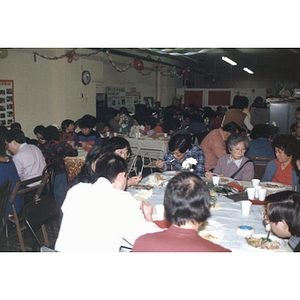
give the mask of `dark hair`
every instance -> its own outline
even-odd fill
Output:
[[[155,120],[151,119],[146,121],[147,125],[150,125],[151,129],[155,128],[157,125]]]
[[[12,123],[10,127],[11,130],[19,129],[19,130],[23,129],[21,128],[21,124],[17,122],[13,123]]]
[[[170,121],[165,123],[164,125],[165,131],[165,132],[169,133],[168,132],[171,130],[175,131],[176,130],[179,128],[180,128],[181,124],[180,120],[176,118],[174,118],[174,119]]]
[[[111,127],[109,123],[107,123],[103,125],[103,129],[106,127],[112,128]]]
[[[204,120],[203,119],[199,114],[193,114],[189,116],[191,117],[190,118],[191,122],[198,122],[203,123]]]
[[[113,113],[113,117],[116,117],[119,113],[120,115],[120,111],[118,110],[114,110]]]
[[[296,130],[298,122],[296,122],[292,124],[289,129],[290,129],[291,132],[296,132]]]
[[[187,118],[191,119],[191,114],[189,113],[185,113],[183,116],[183,120],[185,120]]]
[[[121,107],[120,109],[120,113],[124,113],[125,115],[129,115],[129,112],[127,108],[125,107]]]
[[[79,121],[79,128],[89,128],[89,129],[93,128],[96,125],[97,121],[96,123],[96,118],[90,115],[84,115]]]
[[[296,146],[297,142],[297,138],[289,134],[283,135],[285,134],[278,134],[274,139],[272,145],[272,146],[275,151],[275,147],[280,149],[284,151],[284,153],[288,156],[292,155],[294,147]]]
[[[277,223],[283,220],[286,222],[289,227],[289,230],[292,235],[300,236],[300,194],[296,192],[290,191],[284,191],[269,195],[266,197],[266,201],[271,204],[268,210],[268,217],[271,222]]]
[[[226,143],[226,148],[228,152],[231,152],[234,146],[241,142],[244,142],[245,144],[246,151],[248,150],[250,146],[250,142],[248,138],[244,134],[240,133],[233,133],[227,138]]]
[[[300,183],[300,171],[297,166],[296,162],[298,161],[296,160],[300,160],[300,145],[298,142],[293,149],[292,154],[292,164],[296,172],[298,178],[299,178],[298,182]]]
[[[125,161],[122,157],[115,154],[107,153],[103,154],[98,160],[96,164],[95,176],[98,178],[103,177],[107,179],[112,183],[114,182],[118,174],[123,172],[127,173],[127,165]]]
[[[50,140],[59,141],[60,139],[60,137],[58,129],[54,126],[50,125],[45,128],[44,134],[43,136],[46,141],[52,141]]]
[[[63,131],[68,127],[69,127],[70,124],[73,124],[74,126],[74,121],[70,119],[64,119],[66,120],[62,121],[61,126],[61,130]]]
[[[34,131],[34,134],[38,134],[37,133],[43,136],[44,138],[45,126],[41,125],[39,125],[35,127],[33,131]]]
[[[261,123],[254,126],[250,134],[250,137],[255,140],[259,138],[259,137],[264,138],[270,138],[272,133],[270,125]]]
[[[8,131],[7,127],[3,125],[1,125],[0,128],[0,135],[4,136]]]
[[[298,107],[297,106],[296,111],[300,112],[300,107]]]
[[[178,149],[179,151],[179,152],[183,153],[192,148],[192,145],[190,140],[186,135],[178,134],[171,138],[168,145],[169,147],[169,151],[172,152]]]
[[[4,138],[1,134],[0,137],[0,156],[4,155],[6,152],[6,147]]]
[[[124,138],[122,137],[113,137],[109,139],[105,145],[106,153],[113,153],[118,149],[122,149],[127,147],[128,153],[131,154],[131,150],[129,142]]]
[[[166,218],[170,224],[175,224],[178,226],[184,225],[188,221],[200,223],[205,221],[210,215],[209,206],[210,208],[210,194],[207,186],[199,176],[190,172],[181,172],[170,180],[166,188],[164,196],[164,203]]]
[[[232,108],[236,108],[241,109],[247,108],[249,104],[249,102],[248,98],[244,96],[236,95],[233,100],[233,103]]]
[[[26,143],[25,142],[25,136],[23,131],[19,129],[15,129],[13,130],[9,130],[5,135],[5,139],[7,143],[9,143],[14,140],[15,141],[20,144]]]
[[[242,130],[241,131],[241,127],[236,123],[234,122],[230,122],[228,123],[224,126],[222,127],[223,131],[230,132],[232,135],[232,133],[236,133],[237,129],[240,134]]]

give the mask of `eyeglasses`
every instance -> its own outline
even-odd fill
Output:
[[[116,150],[115,149],[115,154],[116,154],[122,157],[128,158],[130,155],[128,151]]]
[[[237,152],[245,152],[246,150],[246,148],[238,149],[240,148],[234,148],[236,149],[232,149],[232,151]]]
[[[174,153],[170,153],[175,157],[181,158],[180,157],[185,153],[177,152],[172,152]]]

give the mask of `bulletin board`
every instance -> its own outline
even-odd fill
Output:
[[[107,106],[115,109],[118,110],[123,106],[127,108],[130,112],[134,112],[135,110],[135,105],[140,103],[141,101],[141,93],[139,88],[133,87],[129,88],[121,87],[106,87],[107,99]]]
[[[15,122],[14,105],[14,85],[13,80],[0,80],[0,125],[3,125],[9,128],[11,124]]]

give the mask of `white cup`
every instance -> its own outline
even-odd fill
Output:
[[[164,137],[167,137],[167,133],[164,133]]]
[[[252,187],[255,188],[257,186],[259,186],[260,180],[258,179],[252,179]]]
[[[264,201],[265,199],[267,190],[262,188],[258,190],[258,198],[260,201]]]
[[[118,136],[117,135],[117,133],[114,133],[114,137]]]
[[[251,201],[247,200],[243,200],[241,201],[242,209],[242,215],[244,216],[248,216],[250,211],[251,205],[252,205]]]
[[[110,134],[108,131],[106,134],[109,138]]]
[[[255,192],[255,188],[247,188],[247,193],[249,201],[250,200],[254,200]]]
[[[164,218],[164,205],[157,205],[155,206],[157,218],[155,219],[159,220],[163,220]]]
[[[138,135],[139,139],[141,137],[141,133],[139,131]]]
[[[253,189],[255,189],[255,194],[254,196],[257,200],[259,197],[259,190],[263,188],[261,186],[257,186]]]
[[[218,186],[219,184],[220,177],[218,176],[214,176],[212,177],[213,183],[213,185]]]
[[[138,138],[139,137],[139,133],[135,133],[135,138]]]

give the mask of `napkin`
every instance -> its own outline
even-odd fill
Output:
[[[137,200],[145,200],[151,197],[153,192],[152,188],[151,190],[142,190],[136,194],[132,196]]]
[[[156,176],[155,175],[151,175],[153,176],[150,176],[148,182],[147,180],[147,184],[155,186],[157,186],[161,185],[162,181],[163,180],[158,180]]]
[[[210,209],[211,210],[220,210],[220,203],[216,203],[215,206],[211,206]]]

